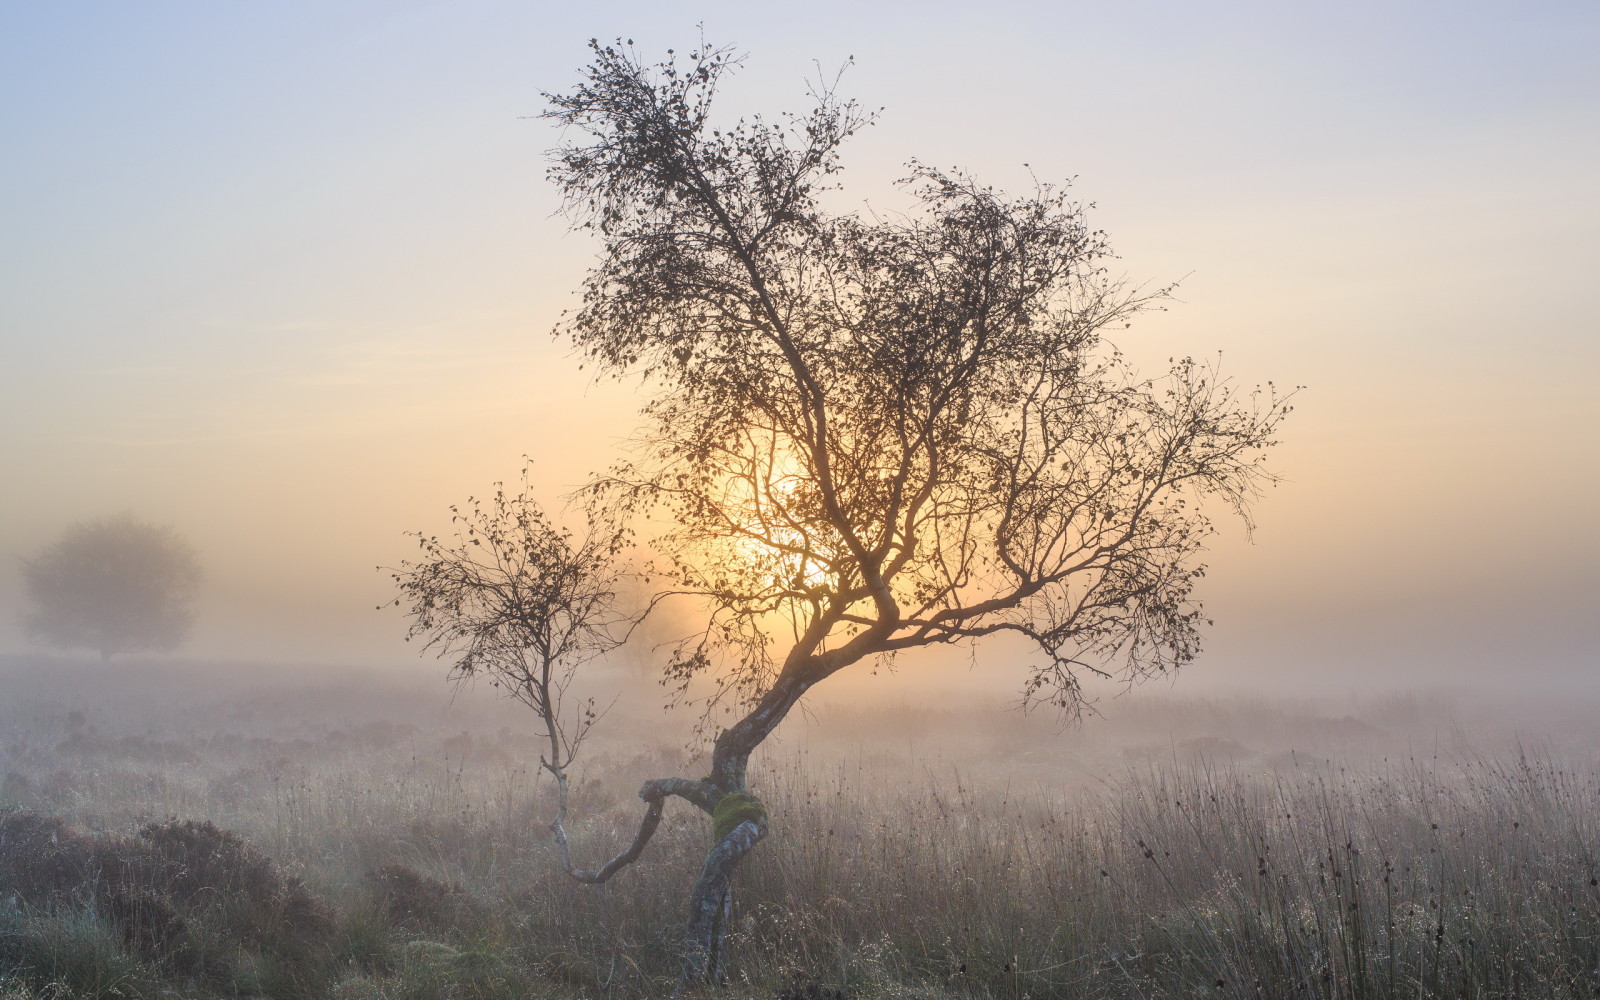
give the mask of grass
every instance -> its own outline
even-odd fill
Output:
[[[1594,998],[1600,991],[1600,768],[1581,728],[1536,750],[1491,739],[1474,723],[1475,746],[1461,741],[1464,712],[1382,701],[1341,713],[1306,704],[1151,700],[1121,704],[1118,728],[1056,735],[1047,725],[994,714],[836,709],[760,756],[752,784],[772,815],[772,833],[738,875],[730,996],[817,1000],[887,997]],[[274,691],[271,711],[220,683],[205,689],[213,711],[116,714],[39,687],[0,713],[0,995],[34,997],[632,998],[664,995],[674,981],[687,892],[710,836],[709,821],[676,802],[642,862],[602,888],[576,885],[561,875],[547,831],[550,791],[537,772],[537,741],[497,707],[463,703],[460,717],[432,717],[428,692],[341,700],[293,678]],[[638,783],[692,768],[672,739],[620,740],[644,724],[622,711],[574,789],[572,834],[583,863],[625,845],[639,817]],[[163,705],[201,696],[193,687],[173,685]]]

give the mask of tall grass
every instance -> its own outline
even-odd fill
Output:
[[[1323,718],[1365,748],[1308,756],[1262,734],[1310,732],[1288,709],[1256,705],[1242,721],[1212,710],[1203,734],[1093,748],[1074,737],[1017,739],[1019,724],[963,727],[949,740],[899,718],[874,727],[853,716],[846,746],[795,738],[760,757],[751,783],[773,814],[772,833],[741,870],[736,887],[732,995],[745,996],[1075,997],[1418,998],[1593,997],[1600,993],[1600,773],[1592,756],[1515,747],[1412,754],[1361,719]],[[232,829],[324,903],[334,919],[328,958],[301,994],[347,997],[657,996],[672,986],[687,892],[710,835],[706,819],[676,803],[642,862],[602,888],[576,885],[562,875],[545,828],[550,809],[532,737],[370,721],[292,738],[173,732],[132,736],[60,719],[12,727],[0,747],[0,818],[23,811],[61,817],[85,836],[126,837],[140,824],[177,816]],[[111,931],[92,885],[58,903],[32,902],[0,883],[0,992],[51,997],[272,992],[250,955],[231,955],[226,977],[201,980],[141,958]],[[574,790],[572,840],[583,855],[597,859],[630,840],[640,811],[638,782],[691,767],[672,743],[628,749],[598,747]]]
[[[777,780],[784,825],[752,875],[755,903],[747,937],[764,962],[831,966],[839,978],[941,984],[1006,996],[1474,997],[1593,996],[1600,962],[1600,889],[1596,885],[1598,775],[1523,756],[1509,761],[1396,761],[1356,773],[1323,764],[1265,776],[1183,762],[1133,772],[1091,796],[1066,801],[1043,788],[1010,791],[951,775],[916,787],[831,788],[796,770]]]

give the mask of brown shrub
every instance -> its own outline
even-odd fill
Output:
[[[298,879],[284,875],[275,862],[232,833],[207,822],[173,820],[145,825],[135,837],[103,841],[96,853],[101,879],[110,892],[130,900],[157,899],[192,920],[201,920],[243,945],[299,961],[312,959],[325,952],[334,924],[325,906],[313,898]],[[123,928],[133,941],[161,934],[161,928]],[[155,914],[158,921],[165,919],[158,910],[146,906],[129,911],[136,916]]]
[[[91,878],[93,872],[91,843],[79,837],[61,819],[28,813],[17,813],[0,820],[0,893],[13,894],[27,904],[44,905],[64,900]]]
[[[374,901],[386,917],[393,923],[409,927],[435,929],[448,926],[470,906],[469,897],[461,887],[441,881],[400,863],[389,863],[367,874]]]
[[[198,955],[190,939],[187,922],[167,900],[157,895],[120,885],[114,885],[106,888],[102,895],[100,910],[112,924],[117,927],[128,950],[155,961],[168,964],[185,971],[196,971]]]
[[[328,909],[272,860],[235,835],[208,822],[178,821],[148,824],[131,837],[83,838],[58,819],[20,812],[0,822],[0,892],[12,892],[26,903],[45,906],[61,903],[76,894],[92,895],[102,916],[116,928],[129,951],[183,973],[223,977],[233,965],[232,953],[240,947],[272,958],[286,977],[289,991],[313,981],[328,959],[334,924]]]

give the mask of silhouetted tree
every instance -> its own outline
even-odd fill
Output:
[[[470,497],[465,508],[451,507],[454,537],[417,535],[421,558],[403,561],[392,575],[400,594],[392,604],[406,608],[411,621],[407,639],[422,639],[422,648],[452,661],[451,678],[462,683],[482,678],[541,715],[550,749],[540,763],[557,780],[559,809],[552,825],[567,872],[583,881],[604,881],[612,872],[586,873],[572,865],[564,825],[569,793],[568,770],[598,715],[593,699],[576,699],[569,692],[579,666],[618,647],[639,618],[618,611],[619,557],[628,534],[595,519],[581,538],[553,524],[532,496],[525,469],[520,490],[512,495],[501,484],[487,501]]]
[[[126,514],[71,526],[60,540],[22,565],[27,593],[34,608],[23,617],[26,630],[31,639],[54,647],[96,650],[104,661],[116,653],[172,650],[186,640],[193,622],[192,607],[202,576],[194,551],[170,528],[143,523]]]
[[[1084,706],[1083,675],[1133,680],[1176,669],[1198,654],[1203,611],[1193,596],[1211,500],[1242,514],[1267,477],[1259,462],[1289,406],[1270,388],[1241,392],[1210,367],[1184,358],[1154,379],[1137,376],[1102,335],[1167,296],[1124,286],[1107,274],[1108,243],[1059,187],[1010,198],[967,177],[912,163],[904,183],[920,207],[891,219],[827,213],[817,197],[839,170],[839,145],[870,118],[819,84],[809,114],[715,124],[711,116],[715,88],[737,61],[727,49],[705,47],[649,67],[628,46],[591,43],[594,59],[576,90],[547,97],[570,142],[555,152],[552,173],[577,227],[598,232],[602,256],[560,332],[607,376],[641,378],[648,390],[634,456],[583,492],[595,514],[638,526],[660,591],[695,595],[704,607],[704,627],[674,648],[664,671],[681,693],[698,677],[711,678],[710,705],[737,711],[736,722],[715,732],[707,776],[649,780],[640,791],[649,806],[633,845],[584,879],[603,880],[639,856],[671,795],[684,798],[713,817],[713,843],[691,895],[684,987],[720,980],[734,868],[768,831],[768,816],[747,785],[747,761],[808,690],[839,672],[902,651],[1011,634],[1036,653],[1022,696],[1075,715]]]

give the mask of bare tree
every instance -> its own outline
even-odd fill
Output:
[[[810,689],[837,673],[901,651],[1012,634],[1036,651],[1022,697],[1078,714],[1086,675],[1131,681],[1178,668],[1198,654],[1203,613],[1193,594],[1214,500],[1242,515],[1268,476],[1259,464],[1289,406],[1271,387],[1246,392],[1188,358],[1153,379],[1135,374],[1103,335],[1167,296],[1122,285],[1105,271],[1111,250],[1063,189],[1048,186],[1011,198],[967,178],[913,163],[904,182],[919,208],[890,220],[825,213],[817,199],[839,170],[838,148],[870,118],[819,84],[809,114],[718,123],[711,116],[716,87],[737,61],[728,49],[706,47],[648,66],[627,46],[592,43],[593,61],[575,90],[550,97],[549,118],[566,130],[551,171],[577,227],[598,232],[602,255],[561,332],[606,375],[641,378],[649,389],[636,452],[585,490],[591,510],[640,527],[661,590],[697,595],[705,610],[703,628],[676,646],[664,669],[680,692],[701,676],[712,680],[712,703],[739,710],[737,721],[715,733],[707,777],[650,780],[640,792],[649,806],[631,848],[585,880],[602,880],[639,856],[671,795],[713,815],[713,843],[691,895],[684,987],[720,980],[734,869],[768,830],[768,816],[747,785],[748,759]]]
[[[93,649],[105,660],[118,653],[172,650],[186,640],[193,622],[193,604],[202,577],[194,550],[170,527],[150,525],[124,514],[70,526],[62,538],[33,558],[23,561],[24,583],[33,608],[22,620],[31,639],[56,647]]]

